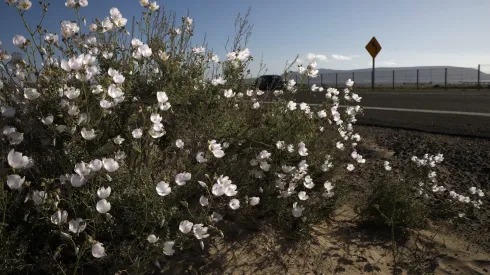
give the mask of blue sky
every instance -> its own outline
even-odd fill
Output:
[[[440,65],[474,67],[480,64],[490,64],[490,0],[417,0],[405,1],[383,0],[344,0],[340,1],[318,0],[283,0],[279,1],[267,0],[182,0],[156,1],[167,10],[175,11],[178,17],[186,15],[188,10],[195,23],[195,36],[193,40],[195,45],[201,43],[205,34],[209,45],[223,59],[226,52],[224,47],[227,37],[234,37],[234,21],[238,13],[245,13],[251,7],[250,21],[254,26],[251,38],[248,46],[255,60],[251,67],[252,71],[256,73],[262,54],[269,73],[280,73],[284,67],[287,60],[292,60],[298,53],[304,64],[308,63],[308,55],[315,58],[321,68],[343,69],[370,68],[371,59],[364,47],[372,36],[376,36],[383,49],[376,59],[376,66],[423,66]],[[103,18],[108,16],[110,7],[118,7],[122,14],[131,21],[133,14],[138,18],[143,9],[136,0],[89,0],[89,5],[82,10],[82,15],[86,16],[89,22],[96,17]],[[13,51],[12,38],[15,34],[27,35],[19,16],[13,8],[7,6],[3,0],[0,4],[0,38],[6,50]],[[43,25],[54,32],[60,33],[59,21],[74,19],[74,13],[64,6],[64,0],[53,0]],[[39,2],[33,1],[33,7],[27,13],[28,20],[34,27],[41,14]]]

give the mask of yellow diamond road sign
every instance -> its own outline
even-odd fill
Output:
[[[366,46],[366,49],[370,54],[374,59],[382,49],[381,46],[374,36]]]

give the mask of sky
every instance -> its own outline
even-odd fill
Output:
[[[309,61],[316,61],[319,68],[350,70],[371,67],[372,59],[364,47],[374,35],[383,48],[376,58],[376,67],[449,66],[476,67],[480,64],[489,64],[487,67],[490,71],[490,0],[412,0],[408,1],[380,0],[305,0],[301,1],[291,0],[156,0],[160,7],[175,12],[179,18],[188,14],[194,19],[195,27],[194,45],[200,45],[205,37],[209,47],[224,60],[226,52],[225,45],[228,38],[232,39],[235,33],[234,26],[235,18],[239,13],[243,14],[251,7],[250,23],[254,25],[248,46],[254,59],[250,67],[252,73],[257,73],[261,59],[267,68],[267,73],[282,73],[287,62],[299,55],[301,63],[306,65]],[[133,16],[138,19],[144,9],[140,6],[138,0],[89,0],[89,5],[81,10],[82,15],[86,17],[88,23],[97,17],[102,19],[108,16],[110,7],[117,7],[130,23]],[[0,0],[0,39],[3,43],[3,48],[11,52],[15,50],[11,38],[16,34],[28,35],[19,16],[14,8],[7,6],[4,0]],[[75,15],[73,11],[64,6],[64,0],[51,0],[51,5],[42,25],[53,32],[60,33],[60,20],[74,20]],[[42,13],[38,2],[32,0],[33,6],[26,14],[27,22],[33,26],[38,23]],[[87,32],[89,27],[82,26],[82,31]]]

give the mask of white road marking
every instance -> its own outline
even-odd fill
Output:
[[[451,111],[441,110],[416,109],[397,108],[381,107],[376,107],[364,106],[360,105],[363,110],[371,110],[392,111],[407,112],[424,113],[441,114],[460,115],[475,116],[486,117],[490,117],[490,113],[474,112]],[[308,105],[313,106],[321,106],[324,104],[314,103],[308,103]],[[339,105],[340,108],[344,108],[349,107],[346,105]],[[264,104],[270,104],[274,102],[272,102],[261,102]]]
[[[473,116],[490,117],[490,113],[472,112],[451,111],[439,110],[416,109],[395,108],[379,107],[372,107],[366,106],[364,107],[360,106],[365,110],[376,110],[389,111],[410,112],[422,113],[443,114],[460,115]],[[339,107],[347,107],[342,105]]]

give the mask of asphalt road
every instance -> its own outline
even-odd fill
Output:
[[[359,91],[358,94],[363,98],[360,105],[364,107],[364,116],[359,117],[358,124],[398,128],[453,135],[477,137],[490,139],[490,90],[470,91],[418,90],[396,90],[392,91]],[[324,93],[309,93],[297,92],[297,102],[320,103],[325,99]]]

